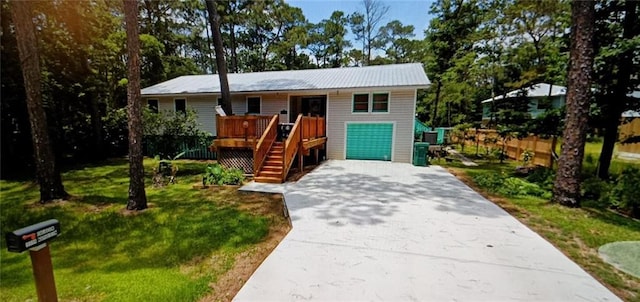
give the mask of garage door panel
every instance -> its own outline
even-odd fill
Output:
[[[391,160],[393,137],[393,123],[353,123],[347,125],[346,159],[388,160],[387,161]]]

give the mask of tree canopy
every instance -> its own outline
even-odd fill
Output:
[[[144,0],[138,2],[141,74],[140,85],[144,87],[182,75],[218,72],[216,57],[225,56],[229,72],[242,72],[340,67],[413,62],[422,62],[433,86],[418,93],[417,117],[435,127],[480,122],[482,100],[542,82],[566,86],[568,63],[570,6],[568,1],[508,0],[437,0],[424,15],[432,18],[427,29],[417,28],[400,20],[390,20],[388,12],[394,10],[381,1],[365,0],[353,11],[335,11],[317,23],[309,22],[301,9],[281,0],[242,0],[216,1],[223,55],[216,55],[213,41],[218,35],[210,30],[205,0],[163,1]],[[112,113],[126,106],[127,68],[126,37],[122,2],[104,0],[84,1],[60,0],[51,2],[33,2],[35,32],[41,59],[42,99],[55,158],[60,161],[87,161],[123,154],[123,149],[105,123],[111,121]],[[598,129],[615,140],[616,133],[610,129],[619,112],[640,107],[637,100],[625,97],[638,86],[640,48],[638,2],[599,0],[596,6],[594,96],[590,120],[591,131]],[[2,174],[6,175],[17,168],[16,163],[33,165],[30,134],[24,87],[19,75],[21,70],[10,6],[5,0],[2,4],[2,91]],[[513,131],[555,132],[541,118]],[[523,108],[510,108],[502,114],[503,125],[521,125],[510,112],[521,112]],[[425,39],[416,38],[416,30],[424,32]],[[562,119],[552,115],[551,119],[561,125]]]

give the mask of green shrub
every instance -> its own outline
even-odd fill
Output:
[[[244,179],[244,175],[242,170],[236,169],[226,169],[218,163],[214,163],[216,164],[206,166],[205,173],[203,180],[203,185],[237,185],[241,184]]]
[[[537,185],[545,190],[550,191],[552,190],[554,179],[555,181],[555,171],[551,169],[544,167],[537,167],[533,172],[526,177],[526,180]]]
[[[597,177],[592,176],[583,180],[581,184],[581,194],[583,199],[588,200],[595,201],[598,207],[609,207],[611,203],[610,197],[613,186],[612,184]]]
[[[510,196],[526,196],[526,195],[542,197],[546,192],[536,184],[532,183],[520,178],[512,177],[508,177],[502,186],[501,190],[505,195]]]
[[[593,155],[593,154],[589,154],[591,153],[585,155],[585,162],[589,164],[593,164],[595,163],[595,159]]]
[[[509,177],[504,174],[483,174],[474,176],[474,181],[480,186],[491,192],[497,193],[506,196],[524,196],[531,195],[529,196],[547,197],[548,192],[536,184],[527,181],[516,177]]]
[[[473,178],[474,182],[481,187],[493,193],[497,193],[504,182],[505,176],[504,174],[486,174],[482,174],[476,175]]]
[[[635,217],[640,216],[640,198],[638,198],[638,192],[640,192],[640,170],[632,167],[630,168],[625,168],[621,173],[617,179],[617,183],[613,188],[611,195],[611,202],[613,206],[621,208],[630,211],[631,215]]]
[[[521,159],[524,165],[527,166],[531,163],[535,155],[533,151],[529,149],[527,149],[523,151],[521,155]]]

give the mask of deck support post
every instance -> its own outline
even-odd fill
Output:
[[[314,148],[315,154],[315,163],[318,164],[319,164],[319,150],[317,147],[315,150]]]
[[[303,169],[303,163],[304,165],[303,159],[304,161],[304,157],[303,153],[302,148],[300,148],[298,153],[299,155],[299,171],[301,172],[305,171]]]

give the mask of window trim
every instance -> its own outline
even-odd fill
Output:
[[[173,108],[175,113],[178,113],[176,101],[179,100],[184,100],[185,108],[184,114],[185,112],[185,115],[188,107],[187,100],[187,98],[185,97],[182,97],[178,98],[174,98],[173,101],[174,108]]]
[[[155,98],[151,98],[147,99],[147,108],[151,110],[154,113],[159,113],[160,108],[159,107],[159,99]],[[155,112],[152,108],[149,103],[150,101],[156,101]]]
[[[245,99],[245,114],[250,115],[258,115],[262,114],[262,97],[259,95],[247,95]],[[259,112],[257,113],[250,113],[249,110],[249,99],[251,98],[258,98],[259,102]]]
[[[351,106],[351,114],[390,114],[391,98],[391,91],[371,91],[369,92],[356,92],[352,93]],[[387,111],[374,111],[373,106],[373,102],[374,96],[380,94],[387,94]],[[355,95],[367,95],[367,111],[357,111],[359,112],[354,111],[355,107]]]
[[[390,113],[391,93],[388,91],[377,91],[371,93],[371,113],[374,114],[388,114]],[[386,94],[387,96],[387,107],[386,111],[374,111],[374,95],[376,95],[376,94],[380,95],[382,94]]]
[[[355,92],[352,94],[351,105],[351,113],[354,114],[365,114],[370,113],[371,103],[371,96],[369,92]],[[366,95],[367,97],[367,110],[365,111],[355,111],[355,99],[356,95]]]

